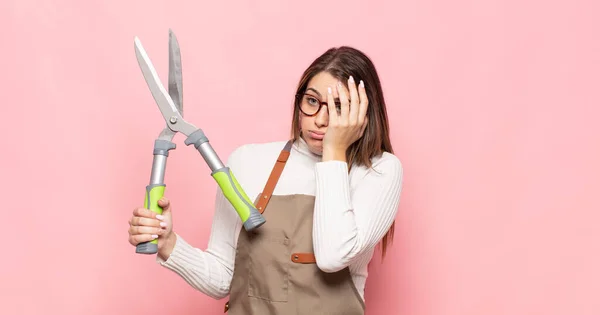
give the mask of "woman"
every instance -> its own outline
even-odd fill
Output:
[[[384,255],[393,232],[393,225],[399,202],[403,173],[400,161],[392,154],[385,103],[377,72],[370,59],[358,50],[347,46],[327,51],[313,62],[303,75],[297,88],[290,141],[243,145],[232,152],[227,163],[248,195],[256,198],[256,205],[266,218],[266,223],[253,232],[246,232],[236,212],[219,189],[208,248],[204,251],[191,246],[173,230],[170,201],[165,197],[158,204],[164,209],[163,216],[138,207],[130,221],[129,240],[132,245],[158,238],[157,262],[176,273],[201,292],[216,299],[230,296],[225,309],[231,314],[364,314],[364,291],[368,266],[377,244],[381,243]]]

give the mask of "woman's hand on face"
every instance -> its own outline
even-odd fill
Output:
[[[323,160],[340,159],[345,160],[345,154],[348,147],[360,138],[363,134],[368,122],[366,114],[369,102],[365,90],[363,81],[357,86],[351,75],[348,81],[349,97],[340,81],[335,89],[329,88],[327,98],[328,104],[329,122],[323,142]],[[337,96],[340,100],[341,106],[339,113],[334,101]]]
[[[162,199],[158,201],[158,205],[163,209],[162,216],[142,207],[134,209],[133,214],[129,221],[129,241],[132,246],[137,246],[138,244],[158,239],[158,255],[162,258],[166,260],[172,251],[175,244],[175,236],[172,230],[173,226],[169,199],[163,197]]]

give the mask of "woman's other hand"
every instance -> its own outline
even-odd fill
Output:
[[[326,133],[323,140],[323,160],[345,160],[345,154],[348,147],[362,137],[368,122],[367,116],[368,98],[365,91],[365,87],[362,81],[357,85],[351,75],[348,81],[348,94],[340,81],[334,89],[329,88],[327,97],[328,105],[329,121]],[[336,109],[335,98],[339,98],[340,107]]]
[[[163,260],[167,260],[173,249],[176,240],[176,236],[173,232],[172,218],[170,201],[164,197],[158,201],[158,205],[163,209],[162,216],[143,207],[134,208],[133,215],[129,221],[129,243],[134,246],[149,241],[158,240],[158,254]]]

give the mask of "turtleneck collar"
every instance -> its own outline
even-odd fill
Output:
[[[314,153],[309,149],[308,145],[305,140],[301,137],[299,137],[294,143],[293,148],[294,150],[303,155],[308,157],[316,162],[318,162],[322,160],[322,156]]]

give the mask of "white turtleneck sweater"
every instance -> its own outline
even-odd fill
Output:
[[[294,143],[288,160],[272,195],[305,194],[315,196],[313,231],[313,244],[318,267],[325,272],[335,272],[348,266],[354,283],[364,301],[364,289],[368,273],[367,266],[373,255],[375,247],[389,229],[397,213],[402,185],[403,169],[398,158],[388,152],[374,159],[371,170],[364,167],[353,167],[349,174],[346,161],[321,161],[321,157],[310,152],[305,141],[301,139]],[[216,206],[208,246],[205,250],[193,247],[177,234],[176,244],[168,260],[164,261],[157,256],[158,263],[176,273],[196,289],[217,300],[228,296],[233,273],[237,240],[242,227],[240,218],[221,191],[217,189]],[[260,194],[286,141],[259,144],[247,144],[239,147],[232,152],[226,164],[230,167],[234,175],[252,201]]]

